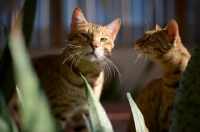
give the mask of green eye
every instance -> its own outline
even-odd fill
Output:
[[[102,42],[106,42],[107,40],[107,38],[101,38],[100,41]]]
[[[83,37],[88,39],[89,37],[87,34],[83,33],[80,34],[83,36]]]

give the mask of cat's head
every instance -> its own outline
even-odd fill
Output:
[[[173,48],[179,45],[176,44],[181,42],[178,41],[181,41],[179,35],[178,25],[175,20],[172,20],[168,22],[167,26],[163,29],[156,25],[155,30],[148,31],[145,33],[144,33],[142,37],[138,39],[135,43],[135,47],[136,51],[142,55],[146,55],[149,57],[147,58],[153,59],[161,57],[167,53]]]
[[[73,12],[71,25],[70,27],[70,31],[68,35],[68,39],[67,52],[69,52],[75,55],[70,57],[76,57],[77,59],[81,58],[81,60],[84,60],[92,62],[98,62],[102,60],[105,60],[105,56],[107,58],[111,56],[111,50],[113,49],[114,45],[114,41],[119,30],[121,24],[121,20],[119,18],[104,26],[94,24],[87,22],[80,9],[79,8],[75,8],[74,12]]]

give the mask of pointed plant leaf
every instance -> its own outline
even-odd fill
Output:
[[[89,107],[89,112],[92,124],[93,131],[96,132],[113,132],[113,130],[110,120],[108,118],[104,109],[101,105],[99,101],[95,96],[92,89],[83,75],[80,72],[80,74],[84,80],[86,89],[86,93]]]
[[[2,94],[2,92],[0,92],[0,132],[5,132],[3,131],[8,132],[18,132],[18,129],[14,121],[10,115],[9,114],[7,110],[6,103]]]
[[[136,104],[133,100],[130,94],[131,93],[127,93],[127,97],[132,111],[133,117],[135,124],[135,126],[136,132],[148,132],[148,130],[145,124],[143,116]]]
[[[55,126],[54,124],[52,115],[51,115],[47,101],[44,95],[39,89],[39,82],[35,72],[34,71],[27,51],[25,47],[25,44],[23,36],[21,31],[21,27],[20,22],[12,30],[9,39],[9,47],[11,55],[13,61],[14,75],[16,81],[20,89],[21,99],[23,103],[23,108],[26,113],[24,113],[21,108],[20,111],[20,115],[21,125],[22,131],[27,132],[55,132]]]
[[[92,132],[92,129],[89,121],[85,115],[83,115],[83,118],[86,125],[86,127],[88,131],[88,132]]]
[[[193,53],[190,59],[182,76],[175,100],[174,108],[173,111],[172,124],[170,128],[170,132],[196,132],[200,131],[200,124],[199,126],[200,120],[200,45],[198,45],[198,46]]]
[[[24,109],[24,105],[23,107],[24,103],[24,100],[19,88],[18,87],[17,85],[16,89],[19,100],[22,106],[23,112],[25,112]]]
[[[0,131],[3,132],[10,132],[10,127],[9,129],[8,125],[3,118],[3,116],[2,118],[0,114]]]
[[[1,118],[2,128],[0,128],[0,130],[3,129],[5,129],[9,132],[11,132],[12,128],[11,130],[12,126],[11,128],[11,123],[9,119],[10,119],[9,116],[9,114],[7,110],[6,104],[4,98],[2,94],[2,92],[0,92],[0,114]]]

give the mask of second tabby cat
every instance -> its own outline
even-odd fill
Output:
[[[61,124],[64,129],[65,123],[67,118],[71,116],[75,113],[79,111],[87,111],[87,101],[85,92],[84,83],[79,73],[83,74],[92,88],[97,98],[99,99],[102,90],[102,86],[104,81],[104,68],[112,65],[108,63],[113,63],[107,59],[111,56],[111,52],[114,46],[114,41],[115,39],[121,24],[121,20],[117,19],[110,23],[105,26],[98,25],[87,22],[79,8],[75,8],[72,16],[72,20],[68,37],[68,43],[66,47],[61,55],[56,55],[48,56],[33,60],[33,63],[39,78],[42,86],[47,96],[51,106],[53,113],[56,118],[57,122]],[[78,126],[78,128],[75,128],[77,132],[85,126]]]
[[[178,25],[175,20],[170,20],[167,25],[166,28],[162,29],[157,25],[155,30],[149,31],[145,33],[142,37],[137,40],[135,44],[135,48],[138,53],[148,57],[151,60],[161,67],[163,71],[162,77],[154,79],[148,84],[145,87],[139,94],[136,99],[136,102],[144,117],[145,123],[150,132],[168,132],[171,123],[173,107],[174,102],[176,94],[180,81],[182,75],[188,62],[190,55],[186,48],[185,48],[181,42],[181,39],[179,35]],[[134,124],[133,120],[131,120],[127,130],[127,132],[135,131],[134,128]]]

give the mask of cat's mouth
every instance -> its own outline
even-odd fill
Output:
[[[98,58],[95,54],[94,52],[89,52],[91,53],[86,54],[86,56],[93,56],[97,58]]]
[[[139,53],[148,54],[152,54],[154,49],[153,48],[149,49],[142,46],[143,47],[135,47],[135,50]]]

